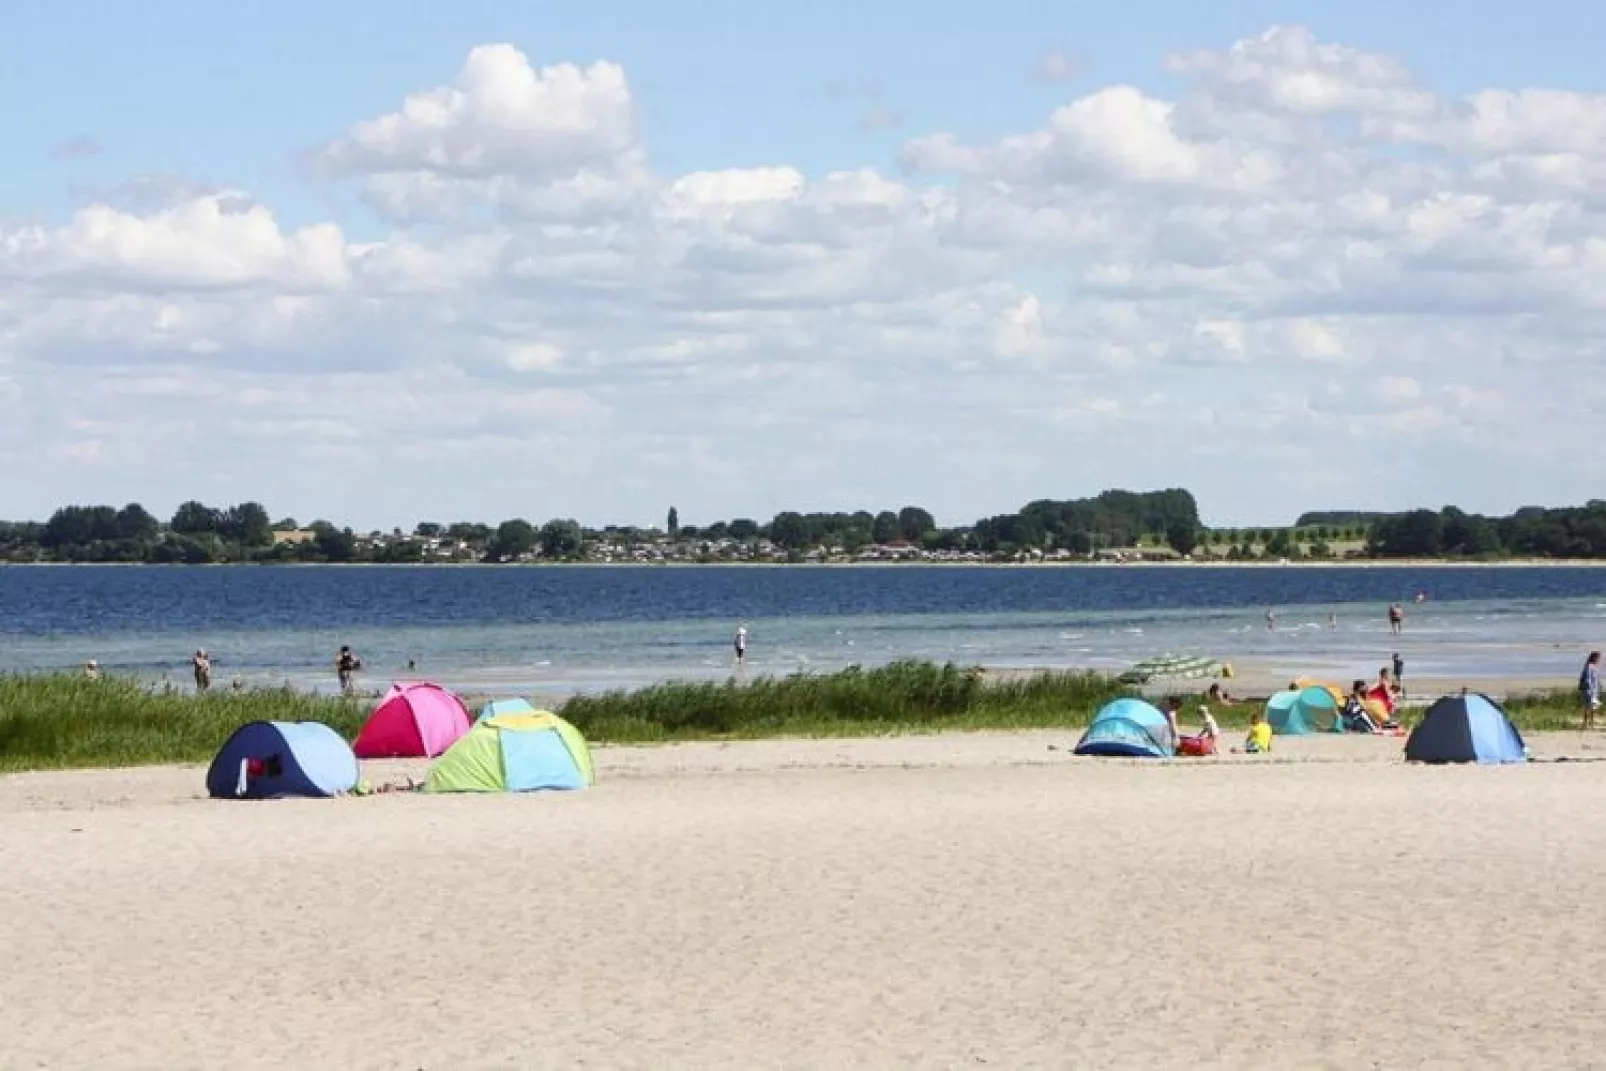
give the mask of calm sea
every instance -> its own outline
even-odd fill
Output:
[[[729,674],[731,633],[744,620],[752,633],[749,673],[823,670],[914,657],[1002,667],[1036,666],[1114,668],[1164,654],[1195,654],[1344,676],[1369,674],[1400,649],[1412,674],[1567,678],[1606,628],[1606,568],[1465,568],[785,567],[0,567],[0,670],[74,667],[93,657],[107,670],[184,682],[189,652],[204,645],[216,658],[216,679],[331,689],[334,650],[350,643],[365,660],[368,687],[414,672],[466,690],[572,691]],[[1408,602],[1408,628],[1402,641],[1390,637],[1383,611],[1394,599]],[[1277,629],[1264,627],[1269,607],[1277,609]]]

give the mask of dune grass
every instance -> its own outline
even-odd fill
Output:
[[[152,689],[124,677],[89,680],[73,674],[0,675],[0,771],[80,767],[107,767],[207,760],[237,727],[255,720],[322,721],[349,738],[354,736],[368,710],[364,702],[278,689],[233,692],[221,690],[199,696],[169,688]]]
[[[1103,674],[1061,671],[994,681],[975,669],[906,660],[881,667],[709,683],[665,683],[640,689],[572,697],[558,711],[595,742],[618,744],[785,736],[832,737],[988,729],[1054,728],[1079,729],[1109,699],[1136,693]],[[214,692],[200,696],[168,687],[152,688],[129,679],[87,680],[75,674],[0,675],[0,771],[207,761],[233,730],[252,720],[320,720],[351,740],[372,706],[372,697],[347,699],[279,689]],[[1517,697],[1504,704],[1522,731],[1564,730],[1578,727],[1576,696],[1559,693]],[[1259,703],[1213,708],[1224,729],[1241,728]],[[1181,721],[1186,732],[1195,722],[1202,696],[1184,697]],[[1406,710],[1407,725],[1422,715],[1420,709]]]
[[[993,683],[975,669],[905,660],[873,669],[854,667],[832,674],[801,674],[717,683],[665,683],[637,690],[572,697],[559,712],[594,740],[616,742],[776,736],[845,736],[966,729],[1084,725],[1096,709],[1111,698],[1132,693],[1106,676],[1089,673],[1052,673]]]
[[[632,691],[573,697],[558,711],[596,743],[631,743],[780,736],[844,736],[965,729],[1084,725],[1097,706],[1126,690],[1103,675],[1059,672],[995,685],[973,670],[921,662],[902,662],[878,668],[714,683],[667,683]],[[0,771],[207,761],[233,730],[253,720],[321,720],[351,740],[372,706],[372,699],[343,699],[282,689],[214,692],[200,696],[170,688],[152,689],[127,679],[88,680],[73,674],[0,675]]]

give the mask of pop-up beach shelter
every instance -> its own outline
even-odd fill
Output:
[[[358,781],[358,763],[350,747],[334,729],[317,722],[257,722],[247,723],[230,736],[215,757],[206,775],[207,792],[215,798],[258,799],[292,796],[325,797],[352,790]]]
[[[1405,741],[1406,760],[1428,763],[1460,763],[1471,762],[1483,764],[1521,763],[1526,761],[1525,746],[1520,734],[1499,705],[1480,693],[1437,699]]]
[[[569,722],[549,712],[498,714],[479,721],[436,762],[426,779],[425,792],[522,792],[546,789],[579,789],[594,784],[594,771],[586,740]]]
[[[402,757],[434,757],[443,753],[469,730],[469,719],[466,709],[456,695],[432,682],[393,684],[370,715],[357,736],[353,749],[358,758],[368,759]]]
[[[480,709],[476,718],[476,722],[501,715],[528,714],[540,713],[533,705],[523,698],[495,699],[487,703]]]
[[[1139,757],[1169,757],[1175,753],[1176,745],[1169,723],[1164,714],[1149,703],[1136,699],[1125,698],[1112,701],[1099,710],[1073,751],[1079,755]]]
[[[1332,697],[1335,707],[1342,707],[1347,702],[1347,693],[1337,685],[1332,683],[1309,678],[1299,678],[1294,683],[1299,690],[1315,687],[1324,690]]]
[[[1319,731],[1331,724],[1339,704],[1330,690],[1319,685],[1277,693],[1269,698],[1266,705],[1266,718],[1274,733],[1280,735],[1303,735]]]

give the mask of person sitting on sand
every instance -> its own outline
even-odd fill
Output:
[[[1355,680],[1350,694],[1343,708],[1336,713],[1334,731],[1359,731],[1373,733],[1380,731],[1367,708],[1367,686],[1365,680]]]
[[[1252,715],[1244,750],[1248,753],[1266,753],[1270,751],[1272,746],[1272,730],[1262,711],[1255,711]]]
[[[1384,667],[1379,670],[1378,682],[1367,692],[1367,697],[1375,701],[1381,705],[1387,718],[1392,721],[1396,706],[1396,691],[1388,668]]]
[[[92,659],[84,663],[82,668],[84,677],[89,680],[98,680],[100,677],[100,668],[96,660]]]
[[[1236,705],[1237,700],[1226,691],[1219,682],[1213,682],[1207,692],[1207,701],[1211,703],[1226,706]]]

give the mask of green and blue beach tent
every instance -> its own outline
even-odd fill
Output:
[[[579,789],[594,784],[594,771],[588,745],[579,731],[564,719],[550,712],[531,710],[527,712],[497,713],[482,718],[437,761],[427,778],[424,790],[431,793],[466,792],[523,792],[547,789]]]
[[[1332,691],[1319,685],[1276,693],[1267,700],[1265,712],[1267,721],[1276,735],[1304,735],[1320,731],[1331,725],[1339,704]]]
[[[1176,742],[1165,714],[1147,702],[1133,698],[1119,698],[1108,703],[1098,711],[1073,752],[1078,755],[1164,758],[1175,754]]]

